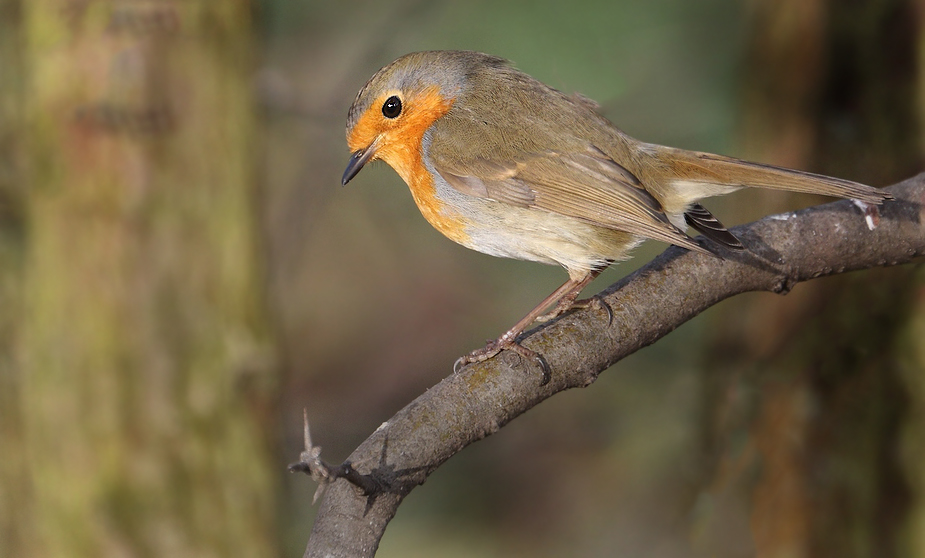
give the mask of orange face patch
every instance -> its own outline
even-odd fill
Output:
[[[433,179],[423,162],[422,141],[424,133],[435,121],[447,113],[453,105],[453,100],[444,98],[435,86],[409,95],[402,99],[403,107],[401,114],[395,118],[386,118],[382,112],[383,102],[396,93],[388,92],[380,96],[360,117],[348,135],[348,146],[353,151],[365,149],[376,142],[376,151],[372,159],[381,159],[391,166],[408,185],[416,204],[427,221],[445,235],[456,242],[461,242],[466,238],[462,222],[442,212],[443,204],[437,197]]]

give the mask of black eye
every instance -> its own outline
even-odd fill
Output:
[[[382,108],[382,112],[385,117],[392,119],[400,115],[402,108],[401,100],[396,96],[390,96],[385,102]]]

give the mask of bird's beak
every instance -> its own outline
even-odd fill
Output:
[[[377,142],[373,142],[370,146],[359,150],[353,153],[342,177],[342,185],[346,185],[352,178],[358,174],[365,164],[372,159],[376,152]]]

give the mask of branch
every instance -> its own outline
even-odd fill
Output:
[[[351,463],[347,461],[338,466],[333,466],[320,459],[321,447],[314,445],[311,439],[307,409],[303,409],[303,424],[304,450],[300,455],[300,460],[288,466],[289,472],[302,472],[312,477],[319,485],[313,497],[312,504],[314,504],[327,486],[338,479],[342,478],[354,485],[360,490],[362,495],[366,496],[383,491],[383,487],[378,484],[372,475],[363,475],[354,469]]]
[[[814,278],[867,268],[908,263],[925,254],[925,173],[887,189],[897,198],[882,206],[879,226],[870,231],[857,206],[846,200],[767,218],[733,229],[750,251],[730,254],[725,261],[672,247],[644,267],[605,290],[601,295],[613,311],[612,323],[605,308],[595,307],[573,312],[526,334],[522,344],[544,355],[552,371],[550,383],[541,385],[541,371],[509,350],[488,361],[467,366],[417,398],[380,427],[352,453],[348,461],[363,475],[373,480],[382,490],[371,494],[345,481],[332,482],[323,498],[304,557],[336,556],[340,557],[373,556],[386,527],[405,496],[439,466],[464,447],[495,432],[522,413],[559,391],[592,384],[601,372],[619,360],[651,344],[712,305],[737,294],[750,291],[788,292],[795,284]]]

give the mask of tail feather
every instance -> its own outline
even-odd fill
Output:
[[[787,191],[816,194],[857,200],[869,203],[878,204],[893,197],[890,193],[856,182],[812,173],[742,160],[724,156],[706,153],[692,152],[692,160],[688,160],[690,174],[686,177],[686,181],[713,183],[735,187],[757,187]],[[714,182],[712,176],[723,177],[722,181]],[[698,168],[704,172],[698,173]]]

